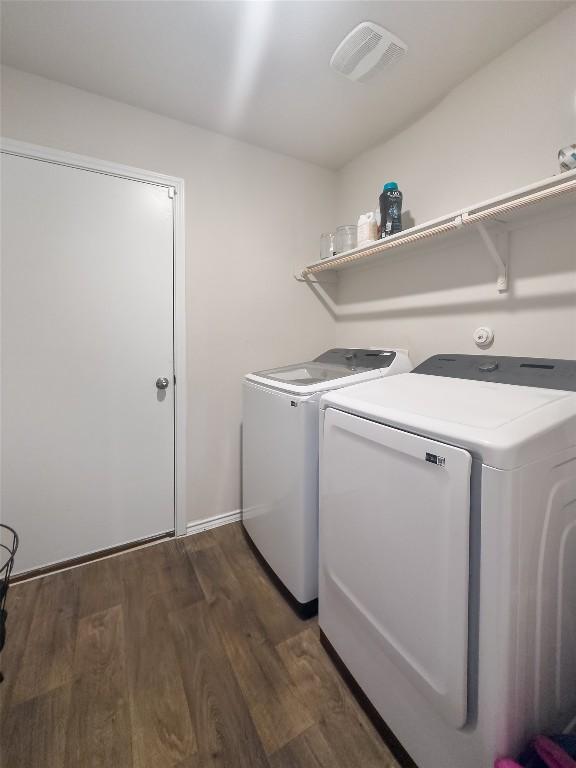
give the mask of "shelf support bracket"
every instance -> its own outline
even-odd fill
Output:
[[[497,269],[497,288],[500,293],[507,292],[509,287],[508,264],[508,240],[506,234],[506,246],[504,255],[497,247],[493,237],[482,222],[476,222],[475,225],[487,250]]]

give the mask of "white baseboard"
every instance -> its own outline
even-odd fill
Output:
[[[186,535],[196,534],[221,526],[240,521],[241,519],[241,510],[238,509],[218,515],[200,520],[191,521],[187,524]]]

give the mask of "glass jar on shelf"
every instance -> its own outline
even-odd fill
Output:
[[[324,259],[329,258],[334,255],[335,251],[334,238],[334,233],[322,233],[320,239],[320,259]]]
[[[343,225],[338,227],[337,226],[335,237],[335,252],[338,254],[352,250],[357,246],[357,225]]]

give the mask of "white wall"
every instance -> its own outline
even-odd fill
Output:
[[[335,173],[72,88],[7,68],[3,69],[3,135],[184,177],[187,187],[187,283],[190,427],[189,438],[190,521],[239,507],[240,379],[244,372],[309,357],[331,344],[353,345],[386,344],[409,347],[416,362],[438,351],[475,352],[471,332],[480,324],[492,325],[497,335],[493,353],[576,357],[576,219],[573,206],[512,233],[511,289],[508,295],[497,296],[494,271],[478,239],[458,238],[386,258],[378,267],[361,267],[342,273],[339,287],[331,289],[336,323],[309,287],[292,280],[293,268],[316,257],[319,233],[339,222],[355,221],[359,213],[374,207],[383,182],[395,178],[404,192],[406,206],[420,222],[557,172],[557,149],[576,140],[576,10],[574,5],[463,83],[428,114],[399,135],[348,164],[336,177]]]
[[[453,90],[436,108],[394,138],[357,158],[342,169],[339,175],[338,220],[343,223],[354,222],[360,212],[374,208],[383,182],[396,179],[404,194],[405,205],[419,223],[559,172],[557,150],[576,141],[576,6],[572,6]],[[576,357],[576,215],[574,206],[546,221],[536,221],[512,234],[511,291],[503,297],[496,294],[494,270],[476,239],[453,239],[448,244],[421,246],[416,252],[388,257],[376,267],[343,272],[335,299],[338,322],[337,342],[344,345],[387,343],[410,347],[416,362],[435,352],[476,352],[471,333],[478,324],[492,325],[496,333],[493,353]]]
[[[296,263],[316,257],[319,232],[332,227],[335,204],[335,173],[313,166],[20,71],[4,68],[2,72],[2,136],[114,161],[184,178],[186,185],[186,229],[188,325],[189,401],[189,520],[200,519],[239,508],[241,395],[240,381],[243,373],[314,356],[330,345],[334,322],[309,289],[292,278]]]

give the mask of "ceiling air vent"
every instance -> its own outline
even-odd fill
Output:
[[[406,44],[387,30],[372,22],[362,22],[349,33],[339,45],[331,58],[330,65],[334,70],[355,81],[366,81],[380,70],[391,65],[396,61],[404,56],[408,49]]]

